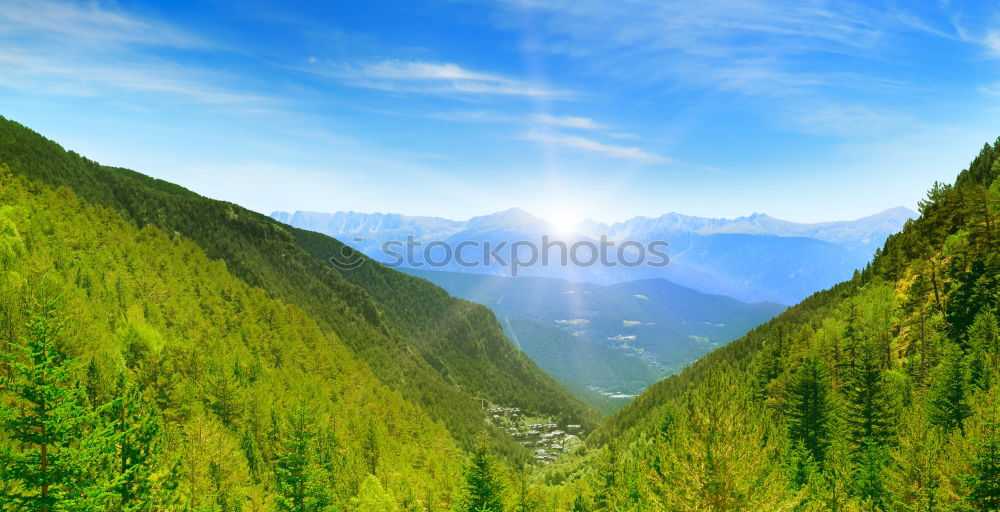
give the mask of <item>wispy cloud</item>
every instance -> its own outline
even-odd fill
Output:
[[[133,15],[93,2],[79,3],[48,0],[9,0],[0,4],[0,34],[31,34],[42,35],[75,45],[93,46],[126,43],[135,43],[163,47],[188,48],[209,46],[204,39],[173,26]]]
[[[670,160],[662,156],[648,152],[636,147],[607,144],[593,139],[580,136],[548,131],[530,131],[521,135],[522,139],[546,145],[587,152],[599,154],[613,158],[645,163],[664,163]]]
[[[887,109],[856,103],[844,103],[814,99],[804,101],[796,105],[787,107],[786,115],[799,132],[820,135],[830,135],[846,137],[878,137],[893,134],[899,126],[915,126],[920,122],[911,116]]]
[[[605,126],[590,118],[578,116],[562,116],[543,113],[522,115],[483,110],[436,112],[427,116],[435,119],[457,122],[478,123],[509,123],[530,125],[544,127],[556,127],[583,130],[605,130]]]
[[[7,48],[0,55],[0,64],[9,72],[0,74],[0,85],[25,92],[54,94],[74,96],[106,96],[112,93],[153,93],[205,104],[226,105],[253,105],[260,106],[276,104],[277,100],[263,95],[235,91],[211,84],[228,81],[232,78],[206,70],[193,70],[168,62],[148,58],[138,62],[106,61],[20,51]]]
[[[537,114],[531,117],[531,120],[539,124],[558,127],[586,130],[597,130],[605,128],[590,118],[574,116],[555,116],[547,114]]]
[[[878,49],[888,15],[857,2],[846,2],[838,9],[817,1],[776,0],[752,2],[737,0],[708,0],[701,2],[663,2],[651,4],[640,0],[624,0],[611,4],[597,0],[559,0],[544,2],[529,0],[501,0],[500,4],[515,9],[532,11],[540,29],[533,32],[535,44],[527,49],[597,59],[600,70],[631,78],[662,79],[664,73],[677,74],[685,63],[671,63],[681,57],[708,60],[718,63],[746,68],[751,63],[771,69],[786,57],[818,52],[829,54],[870,54]],[[506,17],[499,23],[518,29],[511,21],[520,17]]]
[[[1000,97],[1000,82],[981,86],[977,89],[981,93],[990,96],[995,96]]]
[[[624,89],[630,86],[683,94],[724,93],[744,96],[783,126],[795,127],[799,131],[851,136],[908,122],[910,118],[900,113],[898,99],[910,97],[916,100],[929,94],[926,83],[909,71],[927,55],[914,55],[913,35],[976,45],[1000,58],[1000,29],[986,30],[982,19],[997,20],[995,5],[976,12],[975,29],[963,26],[951,12],[958,8],[946,2],[924,5],[887,2],[807,0],[706,0],[698,2],[648,2],[644,0],[622,0],[612,3],[596,0],[491,0],[506,14],[493,19],[501,28],[529,32],[523,49],[530,53],[554,55],[572,60],[595,79],[613,81]],[[819,110],[810,110],[802,105],[819,105]],[[896,100],[897,113],[886,99]],[[528,18],[531,26],[518,25]]]
[[[988,31],[984,40],[984,43],[989,52],[995,57],[1000,57],[1000,31],[994,30]]]
[[[253,106],[260,109],[276,103],[276,99],[232,86],[247,80],[194,64],[182,57],[185,52],[225,51],[203,38],[164,21],[138,16],[98,2],[75,3],[49,0],[13,1],[0,3],[0,61],[5,71],[0,77],[0,86],[31,93],[116,98],[123,93],[138,93],[205,104]],[[175,57],[168,58],[161,50],[169,50]]]
[[[361,64],[325,66],[321,63],[311,62],[307,71],[334,79],[351,86],[394,92],[439,95],[460,95],[464,96],[483,95],[561,98],[571,96],[570,92],[554,89],[544,85],[491,73],[469,70],[455,63],[402,60],[381,60]]]

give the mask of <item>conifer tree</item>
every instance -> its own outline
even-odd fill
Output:
[[[225,426],[232,427],[238,419],[242,411],[242,404],[239,393],[239,383],[225,364],[220,364],[216,369],[217,374],[206,390],[209,408],[215,413]]]
[[[380,446],[378,430],[375,421],[371,419],[364,434],[362,448],[365,462],[368,473],[374,475],[378,473],[378,469],[380,458]]]
[[[257,443],[256,438],[251,430],[247,428],[244,432],[240,443],[247,460],[249,470],[255,482],[260,482],[264,465],[263,457]]]
[[[117,440],[113,432],[99,421],[96,413],[86,406],[87,400],[85,390],[72,383],[73,360],[66,358],[56,343],[62,327],[56,315],[57,299],[47,301],[29,313],[29,324],[26,335],[0,356],[9,373],[0,374],[0,392],[7,397],[0,404],[0,429],[11,442],[0,445],[0,481],[5,483],[0,499],[0,510],[35,510],[44,512],[101,510],[108,504],[118,481],[99,471],[110,458]]]
[[[941,427],[949,432],[953,430],[962,428],[965,420],[970,414],[967,395],[967,379],[966,368],[961,350],[956,344],[951,344],[946,350],[943,360],[936,373],[933,385],[931,399],[931,423]]]
[[[624,462],[619,448],[615,443],[611,443],[601,454],[596,466],[596,478],[593,501],[596,510],[612,510],[623,504],[626,499],[627,484],[624,471]]]
[[[922,403],[914,403],[914,409],[906,416],[900,428],[898,447],[892,451],[888,479],[888,486],[893,496],[893,507],[901,511],[916,512],[939,510],[942,506],[942,461],[944,445],[947,438],[942,429],[928,425],[928,415]]]
[[[709,384],[688,395],[675,435],[668,445],[659,448],[663,472],[647,471],[647,500],[653,503],[653,510],[723,510],[744,511],[759,510],[780,510],[794,506],[798,499],[786,493],[789,485],[781,465],[774,463],[782,437],[754,404],[750,389],[740,386],[728,368],[708,377]],[[599,503],[595,499],[595,510],[605,510]]]
[[[1000,407],[997,403],[998,393],[993,393],[986,398],[992,402],[986,407],[984,423],[975,439],[975,451],[971,454],[969,463],[972,470],[964,478],[964,482],[969,491],[965,499],[976,512],[996,511],[1000,509]]]
[[[118,442],[112,469],[119,476],[116,491],[118,495],[117,509],[123,512],[158,510],[160,504],[169,500],[169,494],[162,481],[155,474],[160,469],[162,446],[159,420],[151,405],[143,398],[141,390],[130,382],[121,374],[117,380],[117,389],[122,393],[107,406],[105,416],[117,435]]]
[[[895,418],[898,405],[887,384],[878,353],[866,342],[859,352],[859,356],[854,366],[847,373],[844,386],[845,404],[844,418],[847,428],[847,439],[855,451],[860,454],[867,451],[870,446],[881,446],[889,442],[894,434]]]
[[[276,479],[279,493],[278,502],[279,509],[286,512],[315,512],[327,510],[331,503],[325,471],[316,464],[314,460],[316,434],[313,414],[307,407],[299,406],[294,409],[288,420],[288,432],[281,442],[282,450],[275,465]]]
[[[357,512],[395,512],[399,509],[391,494],[385,491],[377,477],[370,474],[361,483],[357,496],[351,500]]]
[[[985,367],[983,371],[983,378],[987,377],[990,369],[997,371],[1000,367],[1000,330],[996,315],[988,311],[982,311],[976,317],[968,332],[968,343],[975,353],[981,355]]]
[[[482,439],[478,444],[465,470],[465,495],[462,505],[462,510],[468,512],[504,512],[504,487],[500,478],[499,469],[486,444],[486,440]]]
[[[809,450],[800,439],[799,441],[794,441],[787,456],[786,466],[789,476],[789,482],[793,488],[800,488],[808,484],[819,471],[818,464]]]
[[[516,462],[516,469],[515,473],[516,481],[516,501],[513,507],[513,512],[532,512],[538,510],[538,500],[529,482],[529,468],[523,459]]]
[[[830,443],[833,408],[829,390],[829,376],[823,363],[815,357],[808,357],[803,360],[791,381],[787,390],[787,398],[785,406],[786,423],[789,438],[795,443],[800,443],[816,463],[822,463]]]

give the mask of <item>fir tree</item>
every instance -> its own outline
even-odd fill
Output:
[[[823,363],[814,357],[807,357],[801,364],[789,384],[785,409],[787,429],[790,440],[803,446],[815,462],[822,464],[830,441],[833,408],[829,391],[829,376]]]
[[[982,388],[986,388],[984,380],[988,378],[990,370],[996,371],[1000,369],[1000,329],[995,315],[988,311],[982,311],[976,317],[968,332],[968,344],[976,355],[982,358],[981,364],[986,368],[981,369],[982,375],[973,377],[980,377],[974,381]]]
[[[971,470],[964,478],[964,482],[968,489],[966,500],[976,511],[983,512],[1000,510],[1000,408],[997,404],[997,393],[987,397],[994,402],[987,407],[987,417],[980,433],[976,436],[975,451],[971,456],[969,461]]]
[[[897,401],[888,387],[878,354],[870,345],[864,344],[855,365],[848,371],[844,388],[845,400],[845,418],[848,440],[857,454],[866,454],[871,446],[885,445],[890,441],[894,433],[896,411],[898,407]]]
[[[114,433],[100,422],[96,413],[86,406],[87,400],[85,390],[71,383],[74,362],[58,349],[57,340],[62,326],[55,313],[57,300],[44,302],[37,310],[29,312],[30,322],[26,335],[2,354],[2,361],[9,369],[8,374],[0,374],[0,392],[7,397],[0,405],[0,429],[11,442],[0,445],[0,481],[5,483],[0,499],[0,509],[9,510],[25,509],[47,512],[101,510],[108,504],[118,481],[99,471],[109,460],[116,441]]]
[[[478,444],[465,470],[465,497],[462,503],[462,510],[469,512],[501,512],[505,510],[503,497],[504,489],[499,473],[499,469],[487,447],[484,438]]]
[[[970,412],[967,396],[967,383],[966,369],[961,350],[957,345],[953,344],[946,349],[944,358],[936,373],[932,389],[930,419],[933,424],[941,427],[950,432],[956,428],[961,429]]]
[[[117,451],[112,470],[118,474],[119,480],[116,490],[118,497],[118,509],[122,511],[139,511],[158,510],[160,504],[169,500],[169,495],[161,484],[155,473],[160,469],[160,459],[162,448],[159,419],[151,406],[144,398],[137,386],[128,382],[124,375],[120,375],[117,381],[117,388],[122,394],[107,407],[106,417],[118,436]]]
[[[391,494],[385,491],[377,477],[370,474],[361,483],[357,496],[351,500],[357,512],[394,512],[399,509]]]
[[[942,474],[944,470],[942,466],[943,449],[947,438],[942,429],[928,425],[927,413],[922,403],[915,403],[913,411],[906,416],[899,433],[899,445],[891,454],[891,462],[888,473],[888,483],[893,496],[893,508],[908,512],[922,512],[938,510],[942,508]]]
[[[281,442],[282,450],[275,465],[276,479],[279,492],[278,503],[279,509],[286,512],[316,512],[326,510],[330,505],[330,497],[327,489],[326,474],[314,461],[316,435],[313,414],[307,407],[299,406],[292,412],[288,421],[288,432]]]
[[[369,473],[374,475],[378,473],[378,469],[380,458],[380,447],[379,436],[376,423],[372,420],[370,421],[364,434],[362,448],[365,462]]]

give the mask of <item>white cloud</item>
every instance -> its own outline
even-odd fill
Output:
[[[788,108],[785,114],[798,129],[804,133],[850,137],[884,137],[897,132],[899,126],[915,126],[920,122],[909,116],[884,108],[859,104],[828,102],[809,100]]]
[[[614,158],[646,163],[662,163],[670,160],[662,156],[647,152],[639,148],[635,147],[606,144],[592,139],[579,136],[547,131],[532,131],[524,134],[520,138],[542,144],[600,154]]]
[[[549,126],[587,130],[595,130],[605,128],[590,118],[573,116],[555,116],[547,114],[535,114],[531,119],[536,123]]]
[[[996,57],[1000,57],[1000,31],[991,30],[988,31],[984,42],[986,47],[991,54]]]
[[[543,113],[526,115],[510,114],[492,111],[480,110],[467,111],[439,112],[428,115],[432,118],[447,121],[473,123],[514,123],[541,126],[566,128],[582,130],[602,130],[606,128],[593,119],[579,116],[559,116]]]
[[[344,65],[326,69],[314,65],[304,70],[329,77],[351,86],[395,92],[441,95],[489,95],[557,98],[570,96],[569,92],[552,89],[546,86],[495,74],[469,70],[453,63],[398,60],[383,60],[357,65]]]
[[[232,78],[217,73],[187,69],[168,62],[147,59],[141,62],[113,60],[87,59],[49,54],[27,53],[6,48],[4,53],[0,53],[0,62],[8,72],[0,75],[0,85],[27,92],[77,96],[99,96],[123,92],[160,94],[200,103],[223,105],[250,104],[259,106],[277,103],[275,99],[255,94],[234,91],[211,84],[228,81]]]
[[[906,43],[899,35],[916,30],[930,31],[929,25],[903,7],[889,8],[858,0],[831,2],[820,0],[707,0],[696,2],[649,2],[642,0],[607,2],[600,0],[495,0],[496,5],[520,15],[496,16],[496,23],[506,29],[531,31],[525,51],[561,55],[577,60],[593,75],[612,79],[622,84],[655,84],[670,88],[685,87],[731,92],[751,96],[781,97],[837,91],[883,93],[886,86],[878,71],[867,71],[863,76],[851,76],[835,68],[844,58],[866,60],[884,64],[870,69],[882,69]],[[522,19],[532,19],[531,27],[518,25]],[[893,87],[910,87],[896,82]],[[943,33],[947,28],[933,29]]]
[[[980,93],[990,96],[995,96],[1000,97],[1000,82],[999,82],[988,85],[980,86],[978,89]]]
[[[214,45],[171,24],[130,14],[97,2],[77,3],[46,0],[0,2],[0,61],[5,71],[0,77],[0,86],[31,93],[78,96],[115,97],[123,93],[141,93],[207,104],[263,107],[275,103],[275,99],[235,89],[228,84],[247,82],[219,71],[181,63],[149,54],[148,48],[168,48],[176,51],[220,49]]]
[[[82,45],[93,46],[128,43],[133,43],[164,47],[187,48],[208,46],[207,41],[170,25],[127,14],[111,8],[107,8],[96,2],[79,3],[48,0],[9,0],[0,4],[0,35],[15,34],[40,34],[78,46]]]

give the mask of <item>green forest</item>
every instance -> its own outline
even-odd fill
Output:
[[[569,393],[508,341],[488,308],[454,298],[428,282],[373,264],[339,272],[325,261],[344,246],[330,237],[288,227],[260,215],[124,169],[104,167],[61,147],[13,121],[0,120],[0,424],[0,509],[16,511],[584,511],[1000,511],[1000,177],[1000,142],[985,147],[953,184],[934,184],[920,207],[921,217],[890,238],[871,264],[846,282],[815,295],[653,387],[606,419]],[[583,444],[548,465],[532,464],[529,451],[491,423],[484,406],[520,408],[524,413],[582,426]]]

